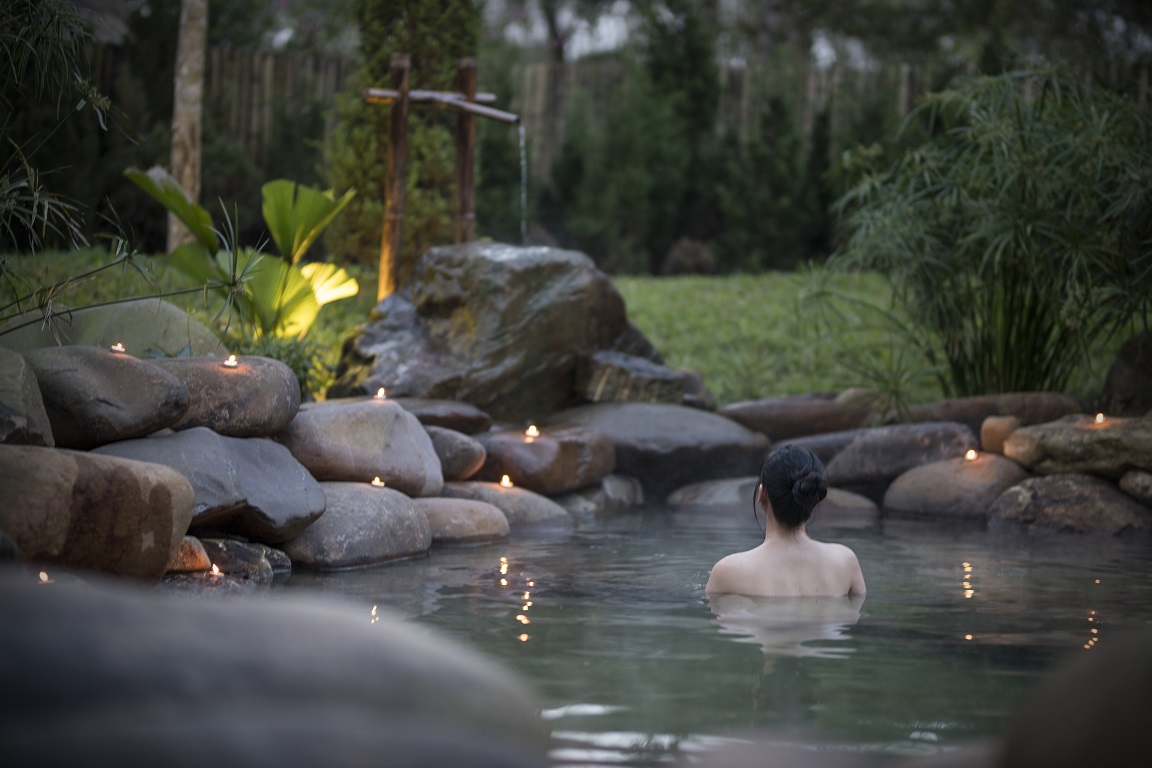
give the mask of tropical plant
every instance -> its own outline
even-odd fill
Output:
[[[332,194],[282,179],[266,183],[262,189],[264,220],[282,258],[266,258],[259,248],[239,248],[235,220],[226,213],[224,230],[216,229],[207,210],[191,202],[179,184],[162,168],[155,167],[146,172],[129,168],[124,174],[179,219],[192,233],[194,240],[174,250],[166,259],[172,267],[219,292],[225,301],[218,316],[235,309],[240,319],[251,326],[254,337],[269,335],[303,339],[324,304],[356,295],[359,284],[343,269],[330,263],[300,263],[311,245],[356,193],[350,190],[338,199]]]
[[[909,120],[928,125],[932,136],[885,169],[867,174],[836,203],[849,236],[832,263],[848,269],[879,270],[891,281],[894,298],[912,322],[906,328],[906,340],[920,349],[931,366],[939,364],[944,393],[962,395],[1010,391],[1063,390],[1092,348],[1139,317],[1147,321],[1152,300],[1152,148],[1147,139],[1152,122],[1149,107],[1090,85],[1045,63],[991,77],[976,77],[923,99]]]

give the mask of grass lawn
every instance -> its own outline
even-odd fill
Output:
[[[908,402],[928,401],[942,395],[934,377],[914,355],[891,343],[865,312],[831,312],[832,305],[818,297],[829,292],[882,304],[888,299],[887,285],[879,275],[835,275],[816,270],[752,275],[612,278],[627,304],[629,317],[664,356],[668,366],[699,370],[719,404],[783,395],[833,391],[864,385],[886,392],[899,391]],[[57,305],[78,307],[93,303],[196,287],[188,278],[158,266],[159,261],[143,258],[148,277],[126,264],[64,288],[54,300]],[[347,270],[360,282],[360,295],[323,306],[308,336],[317,346],[323,365],[334,370],[343,341],[357,325],[366,321],[375,302],[376,270],[354,265]],[[57,283],[108,261],[107,253],[95,250],[8,257],[7,269],[33,288]],[[212,327],[222,302],[217,295],[196,291],[169,299]],[[1072,391],[1082,395],[1098,391],[1113,352],[1123,338],[1100,350],[1092,370],[1085,370]],[[12,307],[0,311],[0,319],[13,313]]]

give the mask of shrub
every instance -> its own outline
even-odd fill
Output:
[[[891,282],[894,298],[912,321],[905,334],[941,372],[941,384],[946,394],[965,395],[1009,391],[1064,390],[1094,345],[1129,327],[1134,315],[1147,319],[1152,293],[1152,148],[1147,139],[1151,115],[1147,106],[1092,86],[1043,63],[997,76],[973,78],[924,99],[909,120],[927,123],[932,137],[906,152],[889,168],[868,174],[836,203],[848,229],[848,240],[832,262],[844,268],[881,270]]]

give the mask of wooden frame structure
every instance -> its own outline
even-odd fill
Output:
[[[363,96],[368,103],[390,105],[385,209],[381,242],[377,302],[398,289],[398,257],[400,252],[405,200],[405,184],[407,176],[407,127],[409,106],[424,105],[446,107],[457,111],[455,171],[455,208],[454,243],[470,242],[475,236],[475,117],[480,116],[511,124],[520,123],[517,115],[483,105],[495,101],[494,94],[477,92],[475,59],[461,59],[458,63],[458,92],[410,90],[411,57],[407,54],[393,54],[390,64],[391,89],[368,88]]]

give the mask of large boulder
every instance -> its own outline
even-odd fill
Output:
[[[718,409],[719,413],[754,431],[764,434],[772,441],[777,442],[797,437],[856,429],[866,426],[873,413],[872,409],[863,403],[851,401],[846,402],[832,395],[809,394],[778,397],[733,403]]]
[[[476,436],[486,451],[486,461],[473,479],[498,483],[506,474],[517,485],[547,496],[551,496],[594,484],[611,474],[615,466],[615,446],[601,431],[579,426],[561,426],[537,431],[534,436],[518,430],[499,430]]]
[[[410,496],[435,496],[443,486],[442,468],[434,446],[424,426],[412,414],[390,399],[369,399],[305,403],[290,424],[277,438],[318,480],[368,483],[377,477],[388,486]]]
[[[527,489],[515,487],[505,487],[497,483],[466,481],[445,483],[441,496],[451,499],[468,499],[492,505],[503,512],[511,530],[524,529],[567,529],[572,527],[574,521],[566,509],[550,499]]]
[[[410,286],[386,298],[376,307],[373,318],[348,341],[330,397],[373,394],[383,386],[389,396],[460,400],[485,410],[496,418],[520,421],[553,411],[571,400],[578,361],[598,350],[611,349],[656,358],[650,344],[628,323],[624,302],[607,276],[583,253],[541,247],[523,248],[500,244],[475,242],[457,246],[432,248],[417,261]]]
[[[616,451],[616,472],[637,478],[643,484],[646,495],[661,500],[678,487],[703,480],[756,474],[769,449],[769,439],[715,413],[689,407],[654,403],[610,403],[583,406],[556,412],[543,421],[549,426],[578,425],[599,430],[614,444]]]
[[[425,428],[441,465],[442,474],[445,481],[460,481],[470,479],[486,462],[487,453],[482,443],[470,436],[451,429],[426,424]]]
[[[1056,421],[1019,428],[1006,438],[1003,449],[1005,455],[1038,474],[1066,474],[1085,473],[1116,480],[1131,468],[1152,471],[1152,419],[1142,418],[1131,419],[1107,417],[1100,423],[1088,416],[1069,416]]]
[[[948,459],[915,467],[898,476],[891,484],[884,495],[882,508],[886,516],[947,520],[954,521],[962,520],[986,522],[989,507],[1005,490],[1028,477],[1028,473],[1015,462],[991,453],[979,453],[972,459],[962,458]]]
[[[613,474],[603,478],[598,482],[567,493],[555,496],[551,499],[574,516],[585,517],[602,516],[637,508],[644,504],[643,485],[635,478],[622,475]]]
[[[427,517],[433,545],[454,544],[471,544],[502,540],[508,537],[510,528],[507,518],[499,508],[478,500],[458,498],[413,498],[414,505]]]
[[[193,488],[179,472],[158,464],[46,447],[0,445],[0,528],[11,537],[27,561],[116,574],[151,581],[159,580],[182,542],[193,516]]]
[[[36,375],[57,447],[85,450],[110,442],[141,437],[175,423],[189,408],[189,392],[183,382],[150,362],[138,359],[127,353],[87,346],[37,348],[23,354]]]
[[[46,324],[40,311],[32,310],[12,319],[0,326],[0,344],[21,352],[60,345],[87,345],[106,349],[119,343],[131,354],[142,357],[193,355],[229,355],[228,351],[219,338],[198,320],[171,303],[161,299],[140,299],[107,306],[75,309],[56,316]]]
[[[18,353],[0,345],[0,443],[53,446],[54,440],[43,400],[35,374],[24,358]]]
[[[787,443],[810,447],[823,459],[827,467],[829,484],[860,493],[880,503],[887,488],[896,477],[917,466],[947,459],[963,457],[967,450],[978,448],[978,440],[971,430],[963,424],[950,422],[930,422],[917,424],[904,424],[854,430],[786,441]],[[822,444],[826,455],[816,448]]]
[[[1016,527],[1031,530],[1046,530],[1063,532],[1116,534],[1149,533],[1152,529],[1152,510],[1138,503],[1117,488],[1115,484],[1094,476],[1079,474],[1061,474],[1028,478],[1004,491],[988,509],[989,523],[997,527]]]
[[[492,427],[492,419],[487,413],[467,403],[459,401],[400,397],[391,399],[413,415],[426,427],[435,426],[454,430],[467,435],[472,435],[487,431]],[[378,392],[372,392],[373,397]]]
[[[207,427],[220,434],[235,437],[269,436],[283,430],[296,415],[301,399],[299,382],[291,369],[285,363],[267,357],[239,356],[233,366],[226,365],[226,358],[201,356],[154,360],[154,364],[181,380],[188,389],[190,397],[189,408],[171,427],[177,430],[200,426]]]
[[[195,513],[190,528],[200,532],[221,532],[242,535],[267,544],[276,544],[291,538],[322,514],[325,508],[325,495],[319,484],[283,445],[263,438],[235,438],[218,435],[203,426],[177,432],[115,443],[95,449],[96,453],[164,464],[176,470],[187,478],[195,492]]]
[[[977,435],[985,419],[994,416],[1009,416],[1017,418],[1024,425],[1043,423],[1069,415],[1082,413],[1085,406],[1076,398],[1067,394],[1052,392],[1012,392],[943,399],[932,403],[914,405],[909,408],[907,415],[913,421],[959,422],[964,424]]]
[[[322,486],[327,499],[327,508],[323,516],[281,547],[295,565],[316,570],[332,570],[373,565],[426,553],[433,540],[427,517],[408,496],[386,487],[377,487],[369,483],[323,482]]]
[[[548,736],[531,689],[502,665],[465,645],[372,606],[292,593],[249,599],[173,599],[172,595],[95,581],[87,586],[29,584],[15,574],[0,572],[0,712],[0,737],[6,767],[90,765],[243,768],[254,766],[350,768],[385,764],[398,767],[539,768],[548,764]]]

